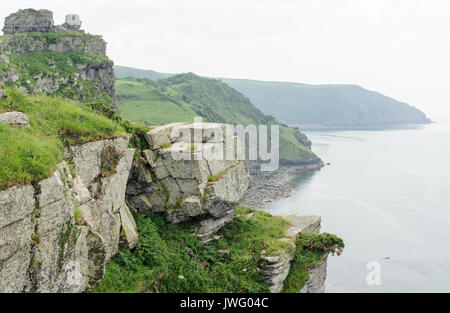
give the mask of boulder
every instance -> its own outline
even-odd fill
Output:
[[[143,151],[145,166],[138,162],[134,166],[128,182],[127,192],[130,196],[130,204],[134,205],[136,209],[143,212],[150,211],[164,213],[167,221],[173,223],[179,223],[191,220],[199,221],[198,226],[193,233],[204,243],[212,239],[214,234],[234,217],[234,208],[239,202],[250,185],[250,176],[245,160],[237,160],[235,152],[231,154],[231,160],[227,160],[224,150],[228,142],[233,149],[238,145],[237,139],[228,125],[219,123],[172,123],[151,129],[145,136],[151,148]],[[151,175],[154,179],[146,179]],[[195,138],[195,144],[191,143]]]
[[[49,32],[53,30],[54,24],[52,11],[44,10],[25,9],[11,14],[5,18],[5,21],[3,30],[4,34],[12,34],[30,32]]]
[[[163,126],[153,128],[145,136],[152,150],[159,149],[165,145],[169,145],[175,141],[176,141],[177,137],[172,136],[172,132],[174,128],[178,128],[187,123],[171,123]]]
[[[29,119],[27,115],[21,112],[8,112],[0,114],[0,123],[1,123],[14,126],[26,128],[30,128]]]

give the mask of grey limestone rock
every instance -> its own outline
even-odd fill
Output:
[[[78,146],[68,148],[65,153],[66,158],[72,162],[76,173],[74,177],[65,161],[60,163],[52,176],[32,186],[14,187],[0,191],[0,292],[82,292],[93,287],[103,276],[105,266],[108,261],[118,250],[119,246],[130,249],[135,247],[138,236],[135,222],[125,202],[125,189],[135,150],[128,148],[129,136],[118,138],[93,142]],[[115,172],[107,177],[98,176],[102,166],[102,152],[106,147],[114,147],[119,156]]]
[[[14,126],[26,128],[30,128],[29,119],[27,115],[21,112],[15,112],[8,112],[0,114],[0,123],[1,123]]]
[[[214,234],[234,217],[234,207],[242,198],[250,183],[250,177],[245,160],[237,160],[235,153],[228,161],[225,152],[227,143],[231,142],[234,149],[237,139],[226,124],[214,123],[172,123],[162,126],[153,128],[145,135],[151,149],[143,151],[146,160],[145,164],[134,164],[129,180],[127,192],[131,197],[130,201],[138,210],[143,211],[163,212],[167,220],[172,223],[178,223],[193,220],[199,222],[199,227],[193,232],[204,242],[211,240]],[[147,178],[151,176],[156,177],[157,182]],[[218,176],[213,181],[209,181],[214,175]]]
[[[28,32],[48,32],[52,31],[54,26],[53,15],[52,11],[44,10],[24,9],[17,12],[13,13],[6,17],[3,30],[4,34],[12,34]]]

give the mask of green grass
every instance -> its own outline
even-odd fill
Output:
[[[81,209],[76,206],[75,208],[74,215],[75,224],[78,225],[83,225],[84,220],[82,219],[84,218],[82,213]]]
[[[134,214],[140,235],[138,244],[134,251],[126,250],[121,250],[107,266],[104,279],[100,282],[92,292],[188,292],[192,293],[201,292],[269,292],[268,287],[264,284],[262,275],[258,271],[258,265],[262,251],[266,250],[275,254],[293,247],[277,240],[284,236],[288,222],[279,217],[274,217],[264,212],[238,206],[235,213],[240,216],[231,222],[219,233],[222,239],[202,245],[196,238],[188,233],[188,226],[167,224],[162,216],[152,214],[145,216],[138,214]],[[248,217],[251,212],[253,216]]]
[[[292,262],[290,271],[285,281],[284,292],[287,293],[298,293],[309,279],[308,269],[318,264],[318,263],[322,258],[330,253],[340,255],[344,247],[344,243],[343,240],[335,235],[326,233],[320,234],[299,234],[296,241],[296,251],[293,262]]]
[[[163,142],[165,143],[161,144],[161,148],[164,149],[170,148],[172,145],[172,143],[170,142]]]
[[[11,111],[19,111],[28,114],[32,128],[26,129],[0,124],[0,135],[2,139],[0,143],[0,190],[15,185],[25,185],[49,177],[55,169],[56,164],[63,160],[63,147],[117,136],[125,134],[125,130],[117,123],[95,112],[87,105],[56,97],[40,96],[30,96],[10,88],[6,88],[5,97],[0,100],[0,113]]]
[[[106,57],[97,53],[77,51],[71,51],[64,53],[60,53],[49,50],[43,50],[45,51],[26,53],[13,53],[9,56],[10,64],[0,63],[0,67],[8,66],[14,69],[20,78],[16,83],[8,82],[7,84],[12,87],[24,87],[30,92],[37,87],[37,79],[38,75],[44,78],[48,77],[53,80],[58,79],[67,79],[67,82],[60,84],[59,89],[53,92],[48,95],[57,95],[76,100],[83,99],[84,102],[102,99],[106,104],[111,102],[110,96],[100,93],[97,87],[91,82],[78,78],[78,83],[75,84],[75,80],[76,74],[80,72],[76,66],[80,64],[97,67],[103,67],[113,63]]]
[[[116,93],[119,101],[119,108],[122,116],[127,119],[144,123],[151,125],[160,125],[175,122],[192,121],[195,114],[189,105],[183,103],[182,101],[178,102],[169,98],[165,95],[155,86],[132,80],[117,80],[115,86]]]
[[[237,165],[233,165],[215,175],[208,176],[208,182],[215,182],[221,179],[226,175],[228,171],[236,166]]]

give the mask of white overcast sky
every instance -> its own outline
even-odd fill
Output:
[[[108,54],[115,64],[175,73],[188,71],[207,76],[286,81],[316,84],[340,83],[360,85],[368,89],[375,90],[424,110],[432,119],[437,120],[450,117],[450,0],[235,0],[134,0],[120,1],[92,0],[86,1],[16,0],[3,2],[0,9],[0,19],[21,8],[44,8],[53,10],[56,24],[62,24],[66,13],[80,13],[84,29],[89,32],[103,35],[108,44]]]

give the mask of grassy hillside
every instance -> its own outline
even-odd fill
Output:
[[[266,114],[274,116],[278,121],[290,125],[299,125],[341,127],[356,127],[424,123],[429,123],[429,120],[423,112],[407,104],[388,97],[376,92],[367,90],[355,85],[311,85],[287,82],[277,82],[221,78],[220,80],[248,97],[254,106]],[[154,79],[159,79],[174,76],[174,74],[164,74],[148,70],[142,70],[126,67],[115,67],[116,74],[120,77],[136,77]]]
[[[169,95],[170,90],[159,84],[148,80],[122,79],[116,81],[115,89],[118,98],[121,115],[128,119],[154,125],[164,124],[172,122],[191,121],[195,114],[190,105],[181,100],[181,95],[178,100],[176,97],[170,98]]]
[[[55,95],[84,102],[99,101],[109,105],[113,100],[108,92],[105,82],[100,81],[97,77],[86,77],[80,74],[80,68],[91,69],[93,74],[98,70],[112,69],[113,63],[109,58],[100,52],[86,52],[87,48],[101,45],[102,40],[93,35],[77,31],[59,31],[46,33],[25,33],[0,36],[0,53],[7,57],[0,58],[0,80],[8,87],[19,88],[33,94],[42,92],[48,95]],[[50,49],[51,45],[54,50],[56,45],[67,45],[74,45],[74,49],[66,52],[60,52]]]
[[[376,92],[367,90],[355,85],[311,85],[283,82],[272,82],[232,79],[220,79],[232,87],[248,96],[254,104],[264,112],[272,115],[279,120],[290,125],[314,125],[338,127],[343,126],[368,126],[415,123],[428,123],[429,121],[423,112],[405,103],[400,102]]]
[[[49,177],[55,169],[56,164],[62,161],[64,146],[82,143],[122,135],[126,133],[123,127],[117,123],[98,113],[88,104],[82,104],[56,97],[40,96],[29,96],[11,88],[6,88],[5,94],[0,100],[0,113],[12,111],[19,111],[27,114],[30,120],[31,128],[27,129],[7,125],[0,123],[0,156],[0,190],[15,185],[24,185]]]
[[[150,214],[146,216],[138,214],[134,215],[139,231],[140,239],[135,250],[121,250],[108,264],[104,278],[92,292],[104,293],[113,292],[186,292],[190,293],[207,292],[269,292],[262,275],[258,270],[260,257],[263,250],[270,255],[280,255],[295,248],[292,243],[281,241],[289,224],[286,220],[259,210],[255,210],[244,207],[236,207],[236,217],[219,232],[220,239],[201,245],[197,238],[187,232],[190,224],[167,224],[160,215]],[[295,262],[291,269],[286,292],[298,292],[309,278],[307,268],[316,264],[326,254],[335,252],[343,247],[342,240],[327,233],[302,236],[298,237]]]
[[[203,78],[191,73],[187,73],[156,81],[148,79],[121,79],[116,82],[116,92],[119,102],[119,108],[123,117],[134,121],[138,121],[150,124],[162,124],[177,121],[191,122],[195,116],[200,116],[210,122],[223,122],[238,125],[267,125],[278,124],[274,118],[264,114],[258,109],[252,105],[248,98],[218,80]],[[304,163],[309,163],[319,160],[311,151],[309,140],[297,130],[280,125],[280,157],[285,161]]]

